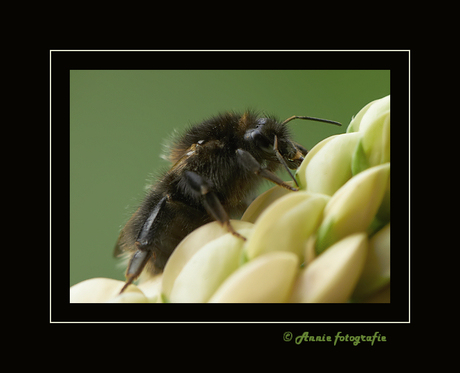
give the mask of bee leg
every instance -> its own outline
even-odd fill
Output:
[[[211,189],[209,183],[203,178],[199,175],[194,172],[190,171],[186,171],[185,176],[189,185],[195,193],[198,193],[201,197],[203,205],[210,216],[211,216],[223,226],[227,228],[227,230],[235,236],[244,240],[247,239],[237,232],[236,232],[230,223],[230,220],[228,215],[215,193]]]
[[[138,250],[133,256],[130,261],[125,275],[126,279],[126,282],[120,292],[121,295],[124,291],[141,273],[143,269],[152,255],[152,251]]]
[[[286,170],[289,174],[291,178],[294,182],[296,184],[297,188],[299,187],[298,183],[296,179],[289,168],[289,167],[279,151],[278,146],[278,142],[276,134],[274,137],[274,142],[273,151],[274,151],[277,158],[280,163]],[[297,152],[296,157],[298,153],[299,154],[299,158],[302,154],[297,150]],[[302,160],[303,162],[303,158],[302,156]]]
[[[281,179],[276,175],[270,171],[262,167],[258,161],[248,152],[241,149],[237,149],[236,152],[240,163],[245,169],[258,175],[280,186],[293,191],[298,191],[298,189],[288,184]]]
[[[120,294],[134,281],[137,279],[150,259],[154,254],[152,246],[152,239],[156,232],[154,225],[154,223],[160,211],[165,204],[168,197],[163,197],[151,212],[138,235],[135,244],[137,250],[130,260],[125,274],[126,282],[120,292]]]

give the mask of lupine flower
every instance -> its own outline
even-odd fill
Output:
[[[187,236],[178,246],[169,259],[162,274],[151,278],[141,276],[138,285],[130,285],[122,295],[117,294],[123,285],[122,281],[98,278],[84,281],[71,287],[71,302],[148,302],[152,303],[175,302],[342,302],[389,301],[390,265],[390,95],[367,104],[350,122],[346,133],[326,138],[311,149],[295,176],[302,190],[294,192],[276,186],[256,198],[245,212],[241,220],[232,220],[231,224],[247,241],[234,236],[216,222],[204,225]]]
[[[244,250],[247,259],[250,260],[265,253],[273,251],[289,251],[294,253],[298,256],[300,261],[303,262],[305,244],[307,240],[317,229],[321,221],[324,207],[330,198],[325,195],[300,191],[289,193],[276,201],[260,215],[246,244]],[[280,215],[284,218],[279,219]]]
[[[233,236],[216,222],[212,222],[197,229],[186,237],[176,248],[169,259],[162,275],[162,286],[161,291],[165,301],[172,301],[180,299],[180,302],[197,301],[207,301],[212,293],[225,278],[237,268],[241,259],[243,241]],[[230,221],[236,231],[246,237],[250,235],[253,225],[252,223],[234,220]],[[204,272],[208,271],[213,281],[204,279]],[[193,279],[195,270],[203,275]],[[187,276],[190,276],[190,283],[187,283]],[[191,294],[186,294],[188,290],[183,289],[188,288]]]
[[[352,156],[355,149],[362,136],[360,133],[349,133],[331,137],[319,144],[321,147],[311,158],[307,156],[298,171],[298,179],[301,185],[306,187],[307,191],[325,194],[331,196],[347,181],[352,177]]]
[[[352,170],[353,174],[357,174],[361,171],[373,166],[385,163],[390,161],[390,95],[378,100],[374,101],[361,110],[353,120],[347,130],[348,133],[357,133],[361,134],[361,138],[357,147],[353,155]]]
[[[124,282],[117,280],[105,278],[93,278],[81,282],[75,285],[70,288],[70,303],[97,303],[110,302],[121,303],[125,302],[130,303],[134,302],[137,303],[149,302],[147,298],[139,288],[135,285],[129,285],[125,292],[119,295],[120,290],[124,283]]]
[[[360,277],[353,294],[353,298],[364,298],[371,295],[382,288],[389,284],[390,278],[390,223],[389,223],[374,235],[372,237],[369,241],[369,246],[363,271]]]
[[[298,277],[290,299],[291,302],[312,303],[337,303],[346,302],[352,293],[361,274],[363,269],[368,248],[367,235],[364,233],[357,233],[348,236],[334,244],[323,254],[309,264],[306,268],[302,270]]]
[[[224,283],[217,290],[209,301],[211,303],[274,303],[287,302],[290,292],[299,269],[299,261],[297,255],[290,252],[278,251],[274,251],[260,256],[244,264],[228,277]]]
[[[390,170],[390,162],[385,164],[369,168],[354,177],[344,184],[331,198],[324,210],[324,215],[323,220],[317,232],[316,253],[320,254],[331,245],[341,239],[351,234],[359,232],[366,232],[374,219],[383,199],[387,187]]]
[[[202,247],[186,262],[174,281],[170,294],[166,295],[170,302],[186,303],[191,302],[207,302],[227,277],[235,271],[239,266],[242,248],[244,241],[230,233],[226,234],[210,242]]]

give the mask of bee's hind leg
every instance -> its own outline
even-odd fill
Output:
[[[137,250],[131,258],[129,262],[128,267],[125,274],[126,282],[120,292],[120,294],[134,281],[139,277],[151,257],[155,255],[153,251],[152,242],[153,238],[155,235],[157,227],[154,223],[158,217],[160,212],[165,205],[167,200],[167,196],[165,196],[157,203],[151,212],[138,235],[135,244]]]
[[[125,275],[126,281],[122,289],[121,288],[120,294],[124,292],[124,291],[133,281],[137,279],[141,273],[147,263],[153,254],[152,251],[138,250],[133,256],[130,261]]]

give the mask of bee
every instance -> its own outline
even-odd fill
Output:
[[[307,150],[301,145],[293,140],[287,124],[294,119],[300,119],[331,123],[337,125],[342,125],[335,121],[305,116],[293,116],[281,122],[271,116],[262,116],[252,111],[247,111],[242,114],[231,112],[220,114],[191,127],[173,141],[167,157],[172,164],[171,168],[161,176],[148,192],[137,210],[122,229],[114,251],[115,256],[128,256],[129,260],[126,272],[126,281],[120,293],[140,275],[144,269],[154,275],[162,272],[170,256],[178,244],[191,232],[201,226],[212,221],[217,221],[233,235],[245,241],[245,238],[235,231],[230,222],[230,217],[240,215],[248,205],[248,200],[264,179],[293,191],[298,191],[298,184],[291,170],[297,169],[307,154]],[[295,186],[286,183],[274,173],[281,167],[285,168],[294,182]]]

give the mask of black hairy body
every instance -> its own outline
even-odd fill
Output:
[[[171,253],[183,238],[198,227],[215,220],[228,228],[229,232],[243,239],[231,226],[228,216],[235,216],[242,213],[247,206],[248,198],[252,195],[264,178],[292,190],[297,190],[277,177],[274,173],[280,166],[296,170],[308,151],[292,140],[286,123],[295,118],[319,120],[311,117],[292,117],[282,123],[272,117],[261,117],[255,113],[248,111],[243,114],[227,113],[213,117],[191,127],[173,141],[167,156],[172,165],[149,190],[140,206],[122,230],[115,250],[116,254],[128,254],[130,260],[126,274],[127,282],[124,288],[141,274],[144,268],[152,274],[161,273]]]

